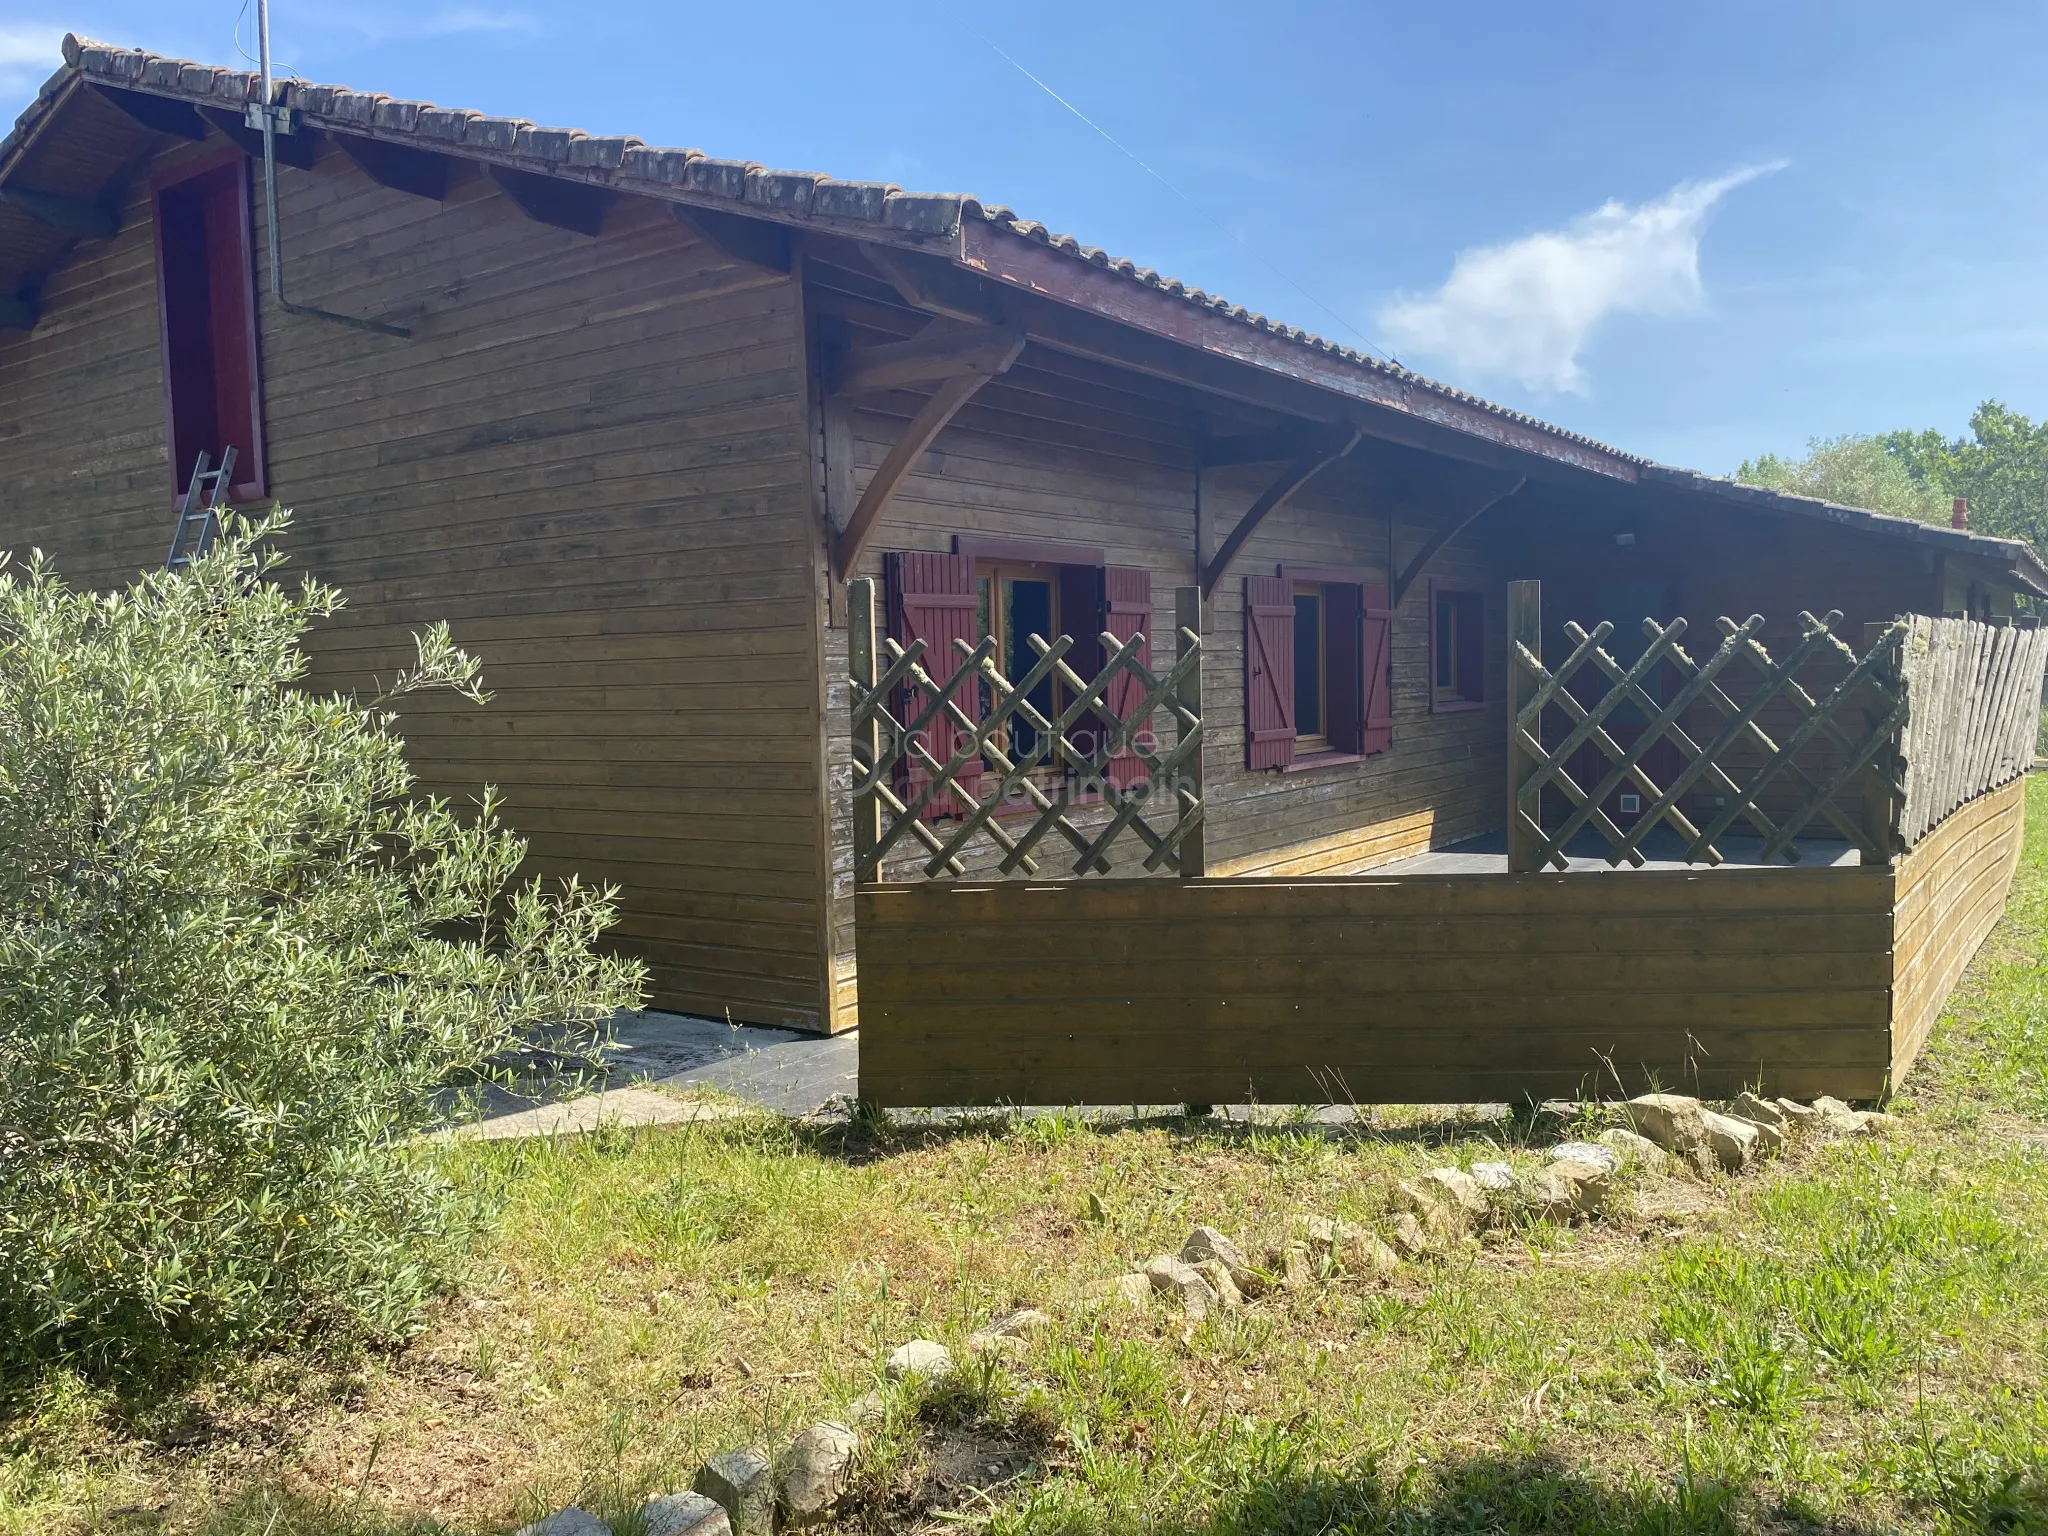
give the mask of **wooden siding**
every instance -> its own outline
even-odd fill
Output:
[[[1891,1051],[1891,1083],[1902,1082],[1939,1018],[1946,999],[2001,914],[2018,862],[2023,842],[2026,782],[2024,777],[1963,805],[1899,861],[1893,962],[1894,994]]]
[[[1722,1097],[1761,1083],[1768,1092],[1872,1098],[1884,1088],[1888,1066],[1893,881],[1888,871],[1847,868],[1571,875],[1006,883],[861,888],[862,1095],[884,1105],[1005,1103],[1452,1102],[1607,1093],[1651,1084]]]
[[[1256,774],[1245,767],[1241,575],[1273,572],[1280,562],[1355,568],[1366,582],[1388,584],[1390,516],[1395,558],[1412,559],[1446,511],[1427,504],[1395,508],[1333,472],[1314,482],[1264,524],[1243,549],[1205,614],[1205,762],[1209,868],[1215,872],[1352,873],[1489,829],[1503,817],[1504,736],[1499,710],[1433,716],[1428,707],[1426,584],[1419,582],[1392,624],[1395,715],[1391,750],[1374,758]],[[1198,470],[1201,434],[1192,396],[1039,346],[964,407],[910,474],[870,540],[854,574],[881,578],[886,551],[950,551],[955,534],[1103,548],[1108,564],[1145,569],[1157,615],[1168,614],[1172,590],[1198,581],[1196,546],[1212,551],[1278,468]],[[832,837],[831,904],[838,1007],[857,1006],[843,628],[825,632]],[[1489,698],[1499,697],[1505,568],[1488,550],[1483,523],[1444,547],[1430,569],[1487,590]],[[907,394],[857,397],[851,419],[847,506],[874,473],[922,397]],[[877,302],[830,290],[812,301],[874,342],[908,321]],[[891,865],[891,876],[909,878],[923,856],[905,852]],[[830,459],[822,432],[815,451]]]
[[[482,175],[459,170],[444,204],[379,188],[330,147],[313,173],[281,171],[289,292],[301,302],[410,324],[413,340],[396,341],[280,313],[262,284],[260,323],[272,489],[298,516],[289,547],[296,566],[342,587],[350,606],[311,640],[316,684],[357,688],[409,658],[410,632],[439,617],[482,659],[490,706],[408,700],[402,727],[424,789],[468,801],[486,781],[503,789],[509,821],[532,840],[531,872],[618,883],[624,915],[616,940],[648,961],[658,1004],[742,1020],[820,1028],[827,1021],[820,814],[820,688],[799,285],[790,277],[736,264],[691,238],[662,206],[617,198],[597,239],[529,221]],[[131,197],[123,233],[107,247],[86,246],[49,284],[46,319],[31,336],[0,339],[0,547],[45,546],[77,583],[110,586],[162,560],[171,524],[147,205]]]

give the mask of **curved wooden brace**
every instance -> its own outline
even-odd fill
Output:
[[[1361,429],[1349,428],[1348,434],[1328,439],[1324,445],[1309,455],[1295,460],[1275,479],[1239,520],[1203,573],[1201,587],[1203,597],[1210,597],[1238,552],[1263,520],[1284,503],[1310,479],[1329,464],[1348,454],[1362,436]]]
[[[1398,609],[1405,594],[1435,554],[1485,512],[1500,502],[1517,494],[1527,483],[1527,476],[1519,476],[1511,487],[1483,501],[1470,512],[1438,529],[1402,572],[1392,587],[1388,606]]]
[[[1025,335],[1017,331],[1009,347],[988,360],[987,369],[945,380],[915,415],[864,490],[845,528],[833,539],[832,558],[836,578],[843,581],[852,570],[867,539],[905,478],[941,430],[989,379],[1007,371],[1025,345]]]

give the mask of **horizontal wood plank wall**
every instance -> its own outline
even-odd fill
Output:
[[[272,488],[298,515],[289,547],[296,566],[342,588],[349,607],[312,638],[315,684],[356,689],[408,660],[411,631],[442,617],[483,663],[489,706],[409,699],[401,726],[423,789],[468,802],[486,781],[502,788],[508,821],[531,840],[530,872],[619,885],[619,946],[647,960],[658,1005],[757,1022],[819,1027],[824,1018],[816,644],[800,298],[791,278],[735,263],[692,239],[663,207],[616,198],[597,239],[531,221],[479,174],[459,172],[444,204],[379,188],[330,146],[313,172],[280,171],[290,293],[303,303],[410,324],[411,341],[387,339],[279,312],[258,278]],[[131,209],[128,228],[91,269],[68,267],[51,287],[51,317],[25,342],[0,343],[0,418],[13,426],[0,449],[8,543],[45,542],[80,580],[103,586],[162,560],[171,525],[147,209]]]
[[[111,241],[83,240],[44,286],[43,318],[33,332],[0,331],[0,548],[21,557],[40,546],[73,585],[99,589],[165,560],[172,533],[173,500],[164,439],[165,424],[148,177],[134,179],[121,209],[121,230]]]
[[[1891,1082],[1902,1082],[1939,1018],[1948,996],[2001,914],[2023,845],[2026,781],[2021,778],[1962,806],[1899,861],[1894,961],[1894,1007]]]
[[[1441,548],[1404,597],[1392,624],[1393,733],[1391,750],[1360,762],[1310,766],[1294,772],[1254,772],[1244,762],[1243,575],[1272,575],[1282,563],[1362,569],[1368,582],[1389,584],[1389,534],[1397,574],[1455,508],[1390,503],[1351,486],[1337,469],[1318,478],[1252,536],[1210,601],[1205,676],[1207,851],[1212,875],[1294,876],[1356,873],[1499,827],[1505,807],[1504,640],[1506,571],[1482,521]],[[1485,706],[1477,710],[1432,712],[1429,682],[1429,579],[1477,587],[1485,599]],[[1256,471],[1211,471],[1203,478],[1204,547],[1216,547],[1278,466]]]
[[[1615,1092],[1614,1072],[1631,1093],[1650,1083],[1722,1096],[1759,1083],[1771,1092],[1868,1098],[1883,1090],[1888,1069],[1893,881],[1888,871],[1847,868],[1593,875],[1129,881],[863,887],[858,893],[863,1024],[862,1095],[880,1104],[1271,1102],[1461,1102]]]

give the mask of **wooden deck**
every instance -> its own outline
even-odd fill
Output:
[[[1341,878],[890,885],[861,888],[862,1096],[882,1105],[1176,1102],[1460,1102],[1635,1092],[1650,1084],[1721,1096],[1749,1087],[1800,1096],[1877,1097],[1909,1067],[1948,992],[2002,909],[2022,833],[2024,782],[2018,780],[1963,807],[1893,869],[1854,866],[1636,870],[1629,879],[1589,880],[1574,874],[1420,873]]]

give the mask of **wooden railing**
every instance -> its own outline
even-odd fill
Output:
[[[1720,640],[1713,652],[1696,662],[1682,644],[1688,623],[1641,621],[1642,647],[1626,665],[1608,650],[1615,625],[1563,626],[1574,650],[1552,670],[1541,660],[1540,594],[1533,581],[1510,584],[1510,746],[1509,869],[1518,872],[1568,867],[1567,847],[1588,827],[1601,835],[1609,864],[1644,864],[1643,841],[1662,824],[1682,838],[1685,862],[1722,863],[1718,841],[1742,825],[1762,840],[1761,860],[1800,861],[1796,838],[1817,820],[1860,850],[1865,863],[1888,864],[1896,852],[1895,808],[1903,793],[1897,743],[1909,704],[1897,661],[1904,624],[1880,626],[1860,656],[1833,633],[1841,614],[1799,614],[1800,638],[1783,657],[1773,657],[1758,640],[1764,619],[1719,619]],[[1625,826],[1606,808],[1617,795],[1632,797]],[[1565,814],[1545,824],[1545,799],[1565,802]],[[1802,671],[1831,677],[1810,689],[1801,682]]]
[[[1066,661],[1074,636],[1029,637],[1036,661],[1020,675],[1007,678],[993,661],[994,640],[956,641],[953,657],[930,656],[922,639],[904,645],[877,633],[876,583],[863,577],[848,584],[856,880],[882,880],[888,856],[908,837],[929,855],[915,871],[926,878],[967,874],[969,853],[993,845],[998,875],[1041,873],[1042,845],[1056,837],[1073,853],[1070,875],[1110,874],[1123,847],[1143,845],[1142,870],[1202,874],[1201,661],[1198,590],[1185,587],[1176,594],[1176,647],[1172,666],[1157,674],[1141,662],[1145,638],[1102,635],[1102,665],[1084,679]],[[1175,741],[1164,750],[1151,727],[1161,712],[1172,722]],[[1112,763],[1136,758],[1140,774],[1110,773]],[[1047,698],[1047,683],[1057,707],[1043,710],[1031,697]],[[1109,701],[1121,694],[1127,702],[1120,712]]]
[[[1912,703],[1902,742],[1906,769],[1899,833],[1902,846],[1913,846],[1944,818],[1965,803],[2027,771],[2033,759],[2039,725],[2044,666],[2048,666],[2048,630],[1915,615],[1908,620],[1901,668]]]

